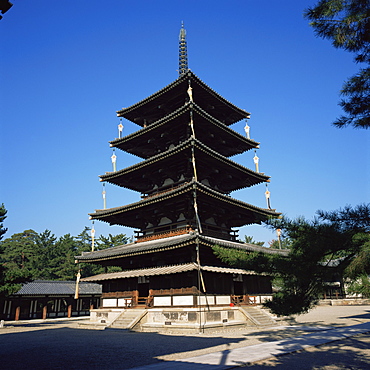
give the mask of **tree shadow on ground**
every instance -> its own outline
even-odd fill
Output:
[[[266,370],[270,369],[279,370],[313,370],[326,369],[337,370],[341,369],[362,370],[370,368],[370,335],[367,333],[343,340],[333,342],[316,347],[281,356],[276,357],[263,361],[248,365],[240,364],[249,369],[258,370]]]
[[[284,326],[272,328],[268,328],[261,330],[250,331],[247,333],[243,334],[246,338],[251,339],[257,339],[262,342],[266,342],[277,341],[294,337],[300,336],[314,332],[324,331],[333,329],[333,326],[323,326],[321,322],[314,322],[309,325],[293,324],[289,326]]]
[[[364,314],[353,315],[343,316],[339,317],[339,319],[347,319],[345,318],[358,319],[362,322],[364,320],[370,320],[370,311],[366,310]]]
[[[41,326],[39,330],[35,330],[23,332],[0,334],[0,349],[1,367],[5,369],[59,369],[127,369],[162,362],[157,357],[165,355],[170,355],[182,352],[190,352],[232,343],[239,343],[243,338],[204,337],[198,336],[167,335],[155,333],[140,333],[121,330],[92,330],[63,327],[59,327],[51,330],[42,330]],[[186,364],[176,363],[176,367],[186,368]]]

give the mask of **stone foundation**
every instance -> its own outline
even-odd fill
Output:
[[[212,308],[176,308],[148,309],[147,313],[137,325],[132,329],[136,331],[153,332],[179,332],[198,333],[201,331],[218,330],[227,327],[243,326],[254,325],[238,308],[227,307],[223,308],[210,307]]]

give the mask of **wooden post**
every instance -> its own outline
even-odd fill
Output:
[[[67,316],[69,319],[72,315],[72,306],[70,303],[68,306],[68,312]]]
[[[20,313],[21,307],[19,306],[17,306],[15,312],[15,321],[18,321],[20,317]]]
[[[42,314],[42,318],[44,321],[47,317],[47,305],[45,305],[46,306],[43,306]]]

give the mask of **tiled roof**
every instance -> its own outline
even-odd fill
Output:
[[[189,263],[187,264],[177,265],[158,267],[124,271],[111,273],[101,274],[94,276],[88,277],[83,279],[83,281],[98,281],[129,278],[143,276],[165,275],[184,272],[190,271],[199,269],[197,263]],[[223,267],[205,266],[201,266],[200,269],[204,271],[223,273],[241,274],[248,275],[252,275],[256,274],[252,271],[249,271],[242,269]]]
[[[230,148],[217,146],[217,151],[220,152],[227,150],[227,155],[228,157],[252,148],[258,148],[259,143],[244,136],[235,131],[209,114],[194,102],[186,102],[185,104],[173,112],[153,123],[141,129],[121,138],[117,138],[114,140],[110,141],[111,147],[119,147],[123,144],[132,141],[134,141],[140,138],[148,136],[155,137],[155,133],[158,128],[162,128],[161,133],[165,125],[169,124],[173,126],[177,119],[184,116],[188,117],[190,110],[194,115],[202,119],[200,120],[196,119],[194,120],[195,130],[198,131],[198,121],[201,125],[204,121],[212,123],[213,127],[222,132],[222,136],[231,136],[240,145],[242,145],[243,151],[234,147]],[[140,157],[145,158],[151,157],[153,154],[142,153],[135,150],[134,154]],[[178,125],[178,130],[185,130],[186,125]]]
[[[228,207],[230,212],[236,211],[243,214],[243,218],[239,218],[229,222],[236,227],[254,223],[260,223],[270,217],[277,217],[281,215],[273,209],[267,209],[258,207],[222,194],[212,189],[205,185],[194,180],[167,192],[151,197],[146,198],[137,202],[123,206],[106,209],[97,210],[93,213],[89,214],[91,219],[96,219],[107,222],[111,224],[117,224],[130,227],[139,228],[138,224],[139,220],[132,217],[132,213],[140,209],[147,212],[149,206],[163,202],[169,199],[172,199],[186,193],[192,192],[196,189],[198,196],[202,196],[219,202],[217,207]],[[232,212],[230,215],[234,215]]]
[[[15,294],[18,295],[71,295],[75,294],[76,282],[74,281],[55,281],[39,280],[35,280],[35,281],[27,283]],[[79,287],[79,295],[98,295],[102,293],[102,288],[100,284],[80,282]]]
[[[143,161],[131,166],[115,172],[109,172],[100,176],[101,181],[105,181],[139,191],[144,192],[152,188],[152,184],[149,180],[147,184],[143,183],[142,175],[143,171],[151,173],[160,166],[166,166],[166,161],[176,161],[179,166],[184,162],[189,160],[191,154],[185,156],[181,154],[192,149],[197,149],[196,156],[198,159],[197,164],[204,162],[209,166],[211,165],[209,158],[211,157],[218,161],[219,170],[227,173],[231,173],[236,178],[240,175],[245,181],[233,182],[228,183],[228,192],[263,182],[269,181],[269,176],[256,172],[237,163],[222,155],[208,147],[198,140],[190,137],[189,139],[174,147]],[[203,153],[199,157],[197,153]],[[230,185],[235,183],[235,186]],[[221,168],[227,168],[224,170]]]
[[[165,238],[147,241],[139,243],[132,243],[118,246],[98,251],[92,252],[86,252],[81,255],[83,256],[75,256],[76,260],[82,262],[89,261],[106,260],[118,258],[122,256],[126,256],[135,255],[146,253],[151,251],[155,251],[178,248],[189,244],[194,241],[196,237],[196,233],[189,233],[191,234],[186,234]]]
[[[201,244],[209,246],[218,245],[224,247],[244,250],[250,252],[262,252],[266,253],[287,255],[289,250],[283,250],[268,248],[252,244],[234,242],[206,236],[201,235],[196,232],[191,232],[191,233],[137,243],[132,243],[93,252],[86,252],[81,256],[76,256],[76,260],[80,262],[90,262],[115,259],[132,255],[137,255],[146,253],[179,248],[194,243],[198,239]]]
[[[188,72],[157,92],[129,107],[123,108],[116,113],[120,117],[124,117],[129,120],[142,126],[144,126],[144,120],[148,120],[148,123],[152,123],[163,115],[158,112],[155,114],[156,110],[161,107],[161,102],[165,101],[172,100],[175,109],[179,107],[180,103],[183,99],[182,94],[179,95],[179,89],[186,94],[189,79],[193,82],[192,87],[194,96],[202,95],[204,100],[205,98],[210,104],[218,106],[217,112],[219,113],[223,111],[225,122],[228,125],[232,124],[244,118],[249,117],[250,113],[236,106],[224,98],[212,89],[201,80],[192,72],[188,70]],[[144,112],[149,117],[144,116]]]

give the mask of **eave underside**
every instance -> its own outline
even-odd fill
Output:
[[[188,93],[189,81],[191,85],[193,98],[196,103],[213,116],[226,125],[230,125],[244,118],[249,117],[249,113],[237,107],[215,92],[190,71],[162,89],[143,100],[127,108],[124,108],[117,112],[118,117],[123,117],[143,127],[156,121],[166,116],[186,103],[189,99]]]
[[[211,247],[215,245],[218,245],[222,247],[250,252],[259,252],[263,253],[287,255],[289,251],[264,247],[258,245],[246,243],[234,242],[202,235],[197,232],[192,232],[190,233],[166,238],[137,243],[131,243],[93,252],[84,252],[83,255],[74,257],[77,262],[86,262],[90,263],[106,261],[111,261],[123,258],[127,258],[135,256],[146,255],[152,253],[156,253],[160,251],[167,251],[199,244],[201,246]]]
[[[221,192],[226,193],[239,189],[252,186],[260,183],[269,181],[269,177],[246,168],[208,148],[197,140],[189,139],[187,142],[149,159],[127,168],[100,176],[101,181],[106,181],[110,183],[144,193],[152,192],[154,187],[160,188],[166,180],[171,179],[174,184],[191,180],[194,176],[194,169],[190,162],[192,155],[192,150],[194,147],[194,155],[196,163],[196,167],[200,182],[207,181],[210,186]]]
[[[190,126],[191,114],[193,115],[193,120],[195,135],[196,138],[209,147],[224,156],[228,157],[239,154],[254,148],[258,148],[259,143],[252,140],[248,139],[212,117],[195,104],[185,104],[181,108],[160,120],[144,128],[125,137],[114,140],[110,142],[111,146],[122,150],[142,158],[149,158],[165,150],[169,142],[176,144],[180,143],[188,139],[192,134]]]
[[[273,210],[260,208],[237,200],[217,192],[197,182],[191,182],[175,189],[159,195],[147,198],[135,203],[125,206],[102,210],[98,210],[94,213],[90,215],[92,219],[96,219],[113,224],[142,229],[144,229],[146,224],[153,221],[154,216],[157,221],[160,215],[170,218],[178,216],[181,212],[185,214],[185,218],[189,220],[194,218],[194,211],[193,202],[195,192],[197,199],[199,216],[201,220],[206,220],[211,217],[216,217],[223,220],[228,227],[237,227],[252,224],[258,224],[270,217],[277,217],[281,215]]]
[[[242,269],[213,266],[199,266],[195,263],[184,264],[149,268],[129,270],[118,272],[101,274],[81,279],[81,281],[86,282],[96,282],[108,280],[120,279],[124,279],[136,277],[145,277],[163,275],[168,275],[185,272],[198,270],[203,271],[207,271],[211,272],[232,274],[251,275],[255,275],[256,273],[252,271]]]

